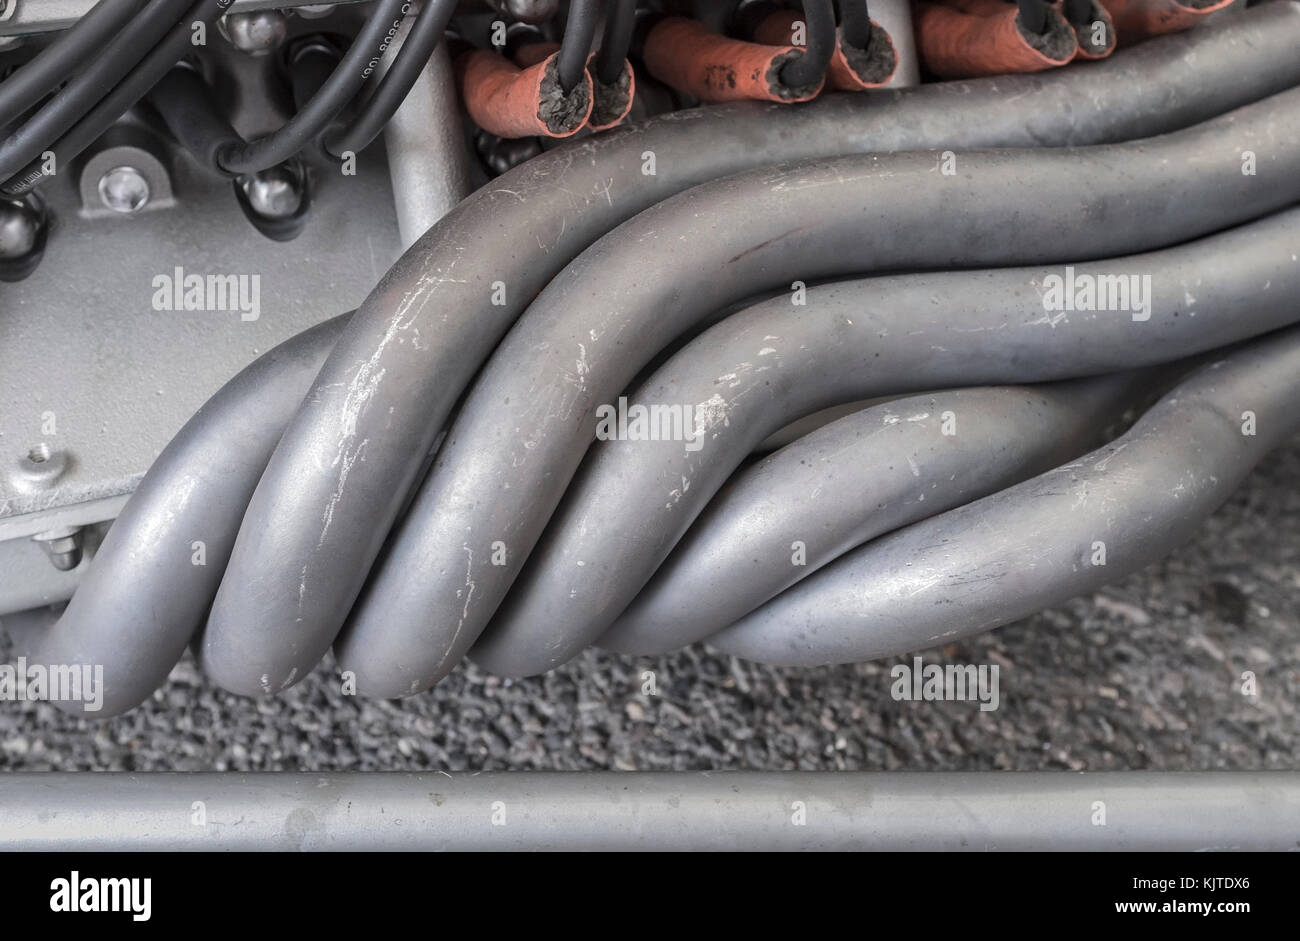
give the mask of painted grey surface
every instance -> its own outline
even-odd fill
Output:
[[[384,161],[361,160],[356,178],[317,175],[318,187],[308,228],[294,242],[278,243],[261,237],[242,216],[227,182],[203,175],[179,160],[176,187],[179,206],[122,218],[81,219],[67,180],[60,178],[47,188],[57,219],[42,267],[28,280],[0,287],[0,520],[129,492],[179,428],[213,392],[250,361],[284,339],[359,303],[398,254],[398,236]],[[260,317],[246,322],[238,310],[193,312],[154,310],[155,276],[173,276],[177,266],[191,274],[260,276]],[[7,474],[22,455],[42,442],[69,455],[69,467],[50,489],[20,493]],[[42,434],[47,416],[52,413],[57,434]]]

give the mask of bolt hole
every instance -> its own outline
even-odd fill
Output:
[[[51,457],[51,453],[48,445],[42,443],[28,452],[28,460],[34,464],[42,464],[48,461]]]

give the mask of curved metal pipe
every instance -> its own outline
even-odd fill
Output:
[[[614,225],[673,193],[727,172],[768,162],[859,150],[951,146],[1064,144],[1113,140],[1186,124],[1300,82],[1300,62],[1291,54],[1300,36],[1300,5],[1288,0],[1248,12],[1215,30],[1169,37],[1123,53],[1086,70],[921,87],[875,94],[868,103],[853,95],[829,96],[801,109],[751,103],[674,114],[574,143],[528,162],[479,191],[426,234],[387,275],[349,326],[274,454],[252,501],[213,611],[208,638],[228,652],[208,663],[220,681],[247,692],[240,664],[263,650],[222,640],[246,626],[272,624],[297,654],[266,659],[273,686],[303,674],[326,647],[355,598],[439,431],[473,374],[528,302],[571,258]]]
[[[46,663],[95,664],[104,666],[102,707],[94,717],[107,718],[135,707],[160,687],[201,626],[226,565],[246,505],[277,441],[350,316],[345,314],[310,329],[265,353],[227,383],[190,419],[154,462],[109,532],[64,613],[52,627],[38,634],[33,656]]]
[[[395,530],[337,645],[340,664],[370,694],[392,697],[424,690],[450,671],[485,629],[556,507],[594,435],[596,409],[614,400],[658,351],[716,311],[759,289],[865,271],[1027,264],[1146,249],[1240,223],[1300,199],[1300,88],[1185,130],[1144,141],[1071,150],[975,152],[961,155],[959,175],[946,181],[937,171],[940,155],[912,153],[844,157],[754,170],[697,187],[641,213],[582,254],[542,292],[479,374],[408,514]],[[310,670],[333,639],[327,624],[283,635],[231,621],[221,637],[209,636],[205,653],[218,657],[222,674],[247,689],[251,663]],[[558,632],[580,631],[578,623],[520,618],[516,630],[497,629],[479,655],[490,669],[514,674],[521,665],[544,662]],[[1240,149],[1258,152],[1258,176],[1241,174]],[[664,504],[676,504],[682,481],[658,481]],[[707,415],[705,434],[727,420],[724,408]],[[615,589],[591,580],[592,594],[602,601]]]
[[[560,86],[566,94],[573,90],[586,73],[586,63],[591,52],[601,8],[597,0],[571,0],[562,37],[557,64]]]
[[[1262,457],[1300,427],[1300,328],[1292,327],[1225,354],[1171,391],[1119,439],[1085,457],[1002,492],[913,525],[849,553],[710,639],[709,643],[723,652],[768,663],[809,665],[861,661],[918,650],[997,627],[1100,587],[1159,559],[1187,540],[1206,517],[1220,506]]]
[[[623,653],[652,654],[676,649],[707,637],[854,547],[884,533],[1002,489],[1073,458],[1104,440],[1098,430],[1111,426],[1157,379],[1149,373],[1127,374],[1042,386],[990,386],[899,399],[841,417],[729,479],[672,549],[691,506],[668,534],[652,510],[648,528],[631,507],[628,514],[639,521],[629,538],[657,550],[653,565],[672,551],[616,622],[612,619],[621,599],[643,579],[646,564],[618,579],[612,602],[580,623],[582,639]],[[587,517],[576,497],[589,498],[597,480],[608,491],[610,465],[592,453],[539,547],[484,637],[488,669],[500,655],[491,642],[498,627],[505,631],[555,597],[555,575],[572,571],[572,555],[550,556],[548,550],[581,541],[585,548],[605,536],[574,539],[573,522]],[[618,563],[595,554],[590,580],[603,581]],[[558,661],[578,640],[566,631],[565,644],[547,657]],[[642,534],[654,529],[653,541]]]
[[[636,597],[697,516],[755,446],[786,423],[830,405],[881,395],[965,385],[1062,379],[1168,361],[1300,321],[1300,266],[1293,257],[1300,240],[1300,210],[1293,209],[1258,223],[1164,251],[1083,264],[877,278],[811,288],[802,307],[783,295],[727,319],[690,343],[628,398],[632,403],[693,405],[695,440],[598,441],[516,584],[471,655],[484,668],[512,675],[543,672],[566,661],[597,640],[623,652],[668,649],[708,637],[809,571],[791,568],[789,540],[772,572],[776,584],[757,575],[753,540],[730,544],[729,554],[744,561],[744,577],[722,581],[697,557],[673,567],[677,582]],[[1147,279],[1142,313],[1057,311],[1046,293],[1053,278],[1100,285],[1132,274]],[[783,493],[805,528],[866,523],[836,498],[819,518],[792,477]],[[652,614],[629,612],[611,636],[601,637],[627,607],[645,602]]]
[[[144,621],[135,616],[130,605],[101,607],[94,601],[95,589],[85,589],[81,609],[85,614],[76,616],[47,639],[61,650],[71,650],[78,637],[90,637],[94,634],[114,641],[96,646],[89,655],[107,666],[108,677],[131,677],[130,686],[115,694],[110,680],[109,694],[117,704],[112,710],[122,711],[144,698],[166,675],[184,644],[167,638],[188,636],[212,594],[212,580],[221,567],[211,549],[213,541],[209,541],[208,568],[187,572],[191,574],[213,574],[204,583],[181,581],[170,591],[159,586],[159,594],[184,594],[194,600],[194,604],[172,608],[169,602],[151,613],[157,620]],[[189,513],[197,513],[209,522],[203,527],[223,525],[232,533],[239,514],[232,509],[245,506],[253,480],[244,473],[243,486],[196,490],[195,500],[215,500],[223,510],[208,517],[200,504],[188,504],[181,516],[170,516],[164,498],[179,479],[158,486],[153,497],[145,486],[136,502],[140,505],[137,520],[128,526],[119,521],[116,527],[124,554],[138,538],[126,533],[148,532],[170,540],[167,544],[177,556],[185,555],[193,539],[184,538]],[[270,373],[251,368],[237,382],[250,383],[247,403],[269,403],[279,398],[288,412],[300,397],[300,389],[291,389],[292,384],[258,380],[260,376],[270,377]],[[111,554],[96,562],[96,569],[104,572],[104,585],[111,585],[118,572],[117,555]],[[149,581],[138,581],[131,572],[122,574],[122,583],[142,587],[138,597],[143,600],[153,599]],[[198,433],[220,409],[206,408],[186,429]],[[1278,71],[1256,68],[1249,76],[1252,82],[1277,81]],[[231,431],[222,454],[235,454],[243,442],[243,435]],[[1246,58],[1241,67],[1248,70],[1259,63],[1257,58]],[[115,609],[126,613],[121,621],[104,613]],[[130,628],[134,624],[156,625],[156,631]],[[169,461],[161,460],[155,474],[165,473]],[[1176,57],[1165,66],[1182,66],[1182,58]],[[59,655],[60,662],[75,658],[70,653]],[[1225,42],[1225,37],[1207,33],[1219,43]],[[966,92],[984,83],[967,83]],[[1256,84],[1244,84],[1243,92],[1256,88]],[[309,334],[304,334],[297,341],[309,343]],[[231,427],[219,422],[211,423],[224,430]],[[80,616],[88,620],[80,626],[74,626]],[[203,430],[203,434],[222,434],[213,429]],[[1232,51],[1232,43],[1226,43],[1226,54]],[[233,481],[236,477],[225,477],[225,483]],[[246,413],[243,408],[234,408],[239,412]],[[278,350],[267,356],[278,356]],[[1160,47],[1160,42],[1147,48]],[[318,355],[325,356],[322,347]],[[163,639],[155,644],[155,637]]]

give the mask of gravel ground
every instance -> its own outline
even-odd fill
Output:
[[[984,713],[973,703],[898,703],[890,697],[889,662],[818,669],[764,667],[714,655],[700,646],[658,659],[621,658],[593,651],[543,678],[511,682],[464,667],[429,693],[395,703],[345,697],[325,669],[278,699],[253,702],[208,686],[188,659],[146,706],[104,723],[70,718],[43,704],[0,703],[0,768],[7,770],[445,770],[552,769],[1063,770],[1139,770],[1292,769],[1300,736],[1300,439],[1269,458],[1191,543],[1174,556],[1105,590],[972,640],[925,653],[926,660],[1000,664],[1001,705]],[[1256,702],[1240,694],[1241,674],[1249,669],[1259,680]],[[642,673],[653,670],[659,695],[642,695]],[[0,661],[12,660],[6,641],[0,638]]]

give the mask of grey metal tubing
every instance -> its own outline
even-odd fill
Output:
[[[871,396],[972,384],[1048,381],[1164,362],[1223,346],[1300,320],[1299,209],[1163,251],[1073,266],[1075,275],[1087,282],[1132,274],[1150,278],[1149,319],[1136,321],[1130,312],[1054,312],[1044,309],[1045,281],[1066,274],[1065,265],[875,278],[811,288],[802,307],[783,295],[727,319],[693,341],[628,397],[631,403],[690,403],[710,427],[700,447],[685,441],[599,441],[473,656],[487,669],[529,673],[551,669],[593,642],[624,652],[654,654],[702,640],[869,536],[939,511],[930,492],[924,504],[873,513],[890,476],[877,465],[885,451],[836,465],[837,475],[867,473],[866,491],[847,504],[829,490],[818,513],[795,448],[746,473],[769,488],[760,493],[740,485],[721,503],[708,503],[740,463],[768,435],[790,421],[824,407]],[[803,569],[790,566],[792,538],[806,542],[809,560]],[[767,523],[784,548],[775,556],[760,551]],[[891,403],[872,411],[877,417],[917,413]],[[926,486],[947,479],[944,471],[919,477]],[[933,413],[915,432],[924,434],[939,417]],[[783,520],[804,534],[786,539]],[[887,458],[908,469],[903,456],[892,450]],[[948,442],[956,458],[962,434]],[[684,534],[687,542],[667,556]]]
[[[571,143],[519,167],[483,188],[427,233],[386,276],[347,329],[280,443],[255,494],[214,606],[205,641],[206,664],[218,682],[245,693],[262,688],[245,665],[262,661],[274,686],[305,674],[328,646],[353,602],[452,407],[484,360],[525,306],[569,260],[616,224],[672,194],[725,173],[774,161],[850,152],[928,147],[1034,146],[1115,140],[1185,125],[1299,82],[1300,6],[1290,0],[1247,12],[1218,28],[1167,37],[1125,52],[1090,68],[857,95],[828,96],[803,107],[749,103],[675,113]],[[275,651],[249,630],[277,637]]]
[[[859,272],[1042,263],[1147,249],[1253,219],[1300,199],[1300,89],[1291,90],[1186,130],[1142,141],[1086,148],[962,153],[955,177],[939,174],[940,155],[917,152],[846,157],[763,168],[701,185],[641,213],[586,251],[545,289],[486,364],[465,400],[408,514],[397,526],[336,647],[340,664],[368,694],[391,697],[423,691],[451,671],[487,626],[538,539],[594,437],[596,408],[615,400],[660,349],[725,305],[761,289]],[[301,671],[313,668],[330,641],[328,625],[314,638],[297,630],[287,636],[233,620],[220,652],[221,673],[247,688],[253,663]],[[514,674],[522,667],[546,664],[558,644],[587,627],[581,621],[551,620],[536,608],[494,632],[477,656],[491,669]],[[601,606],[632,577],[620,569],[617,585],[587,578],[588,597]],[[656,479],[664,506],[678,502],[684,481]],[[1241,149],[1258,153],[1258,176],[1241,174]],[[708,435],[726,421],[725,409],[713,409],[703,428]],[[582,591],[577,584],[553,585],[563,596]]]
[[[802,438],[726,482],[607,633],[591,628],[606,648],[639,654],[663,653],[698,641],[721,629],[852,548],[886,532],[988,495],[1080,455],[1140,396],[1144,384],[1125,373],[1118,377],[1033,387],[993,386],[905,398],[848,415]],[[530,566],[516,584],[496,620],[516,618],[546,596],[557,565],[545,554],[553,542],[570,541],[572,520],[586,516],[570,497],[590,494],[586,484],[614,463],[591,460],[584,479],[570,491]],[[631,537],[641,543],[647,527],[638,525]],[[599,620],[610,621],[616,604],[610,603]],[[954,422],[954,434],[944,435],[945,421]],[[618,579],[619,591],[638,578]],[[597,554],[599,570],[610,563]]]
[[[1205,517],[1221,506],[1260,459],[1300,427],[1300,327],[1291,327],[1229,352],[1168,393],[1122,437],[1083,458],[994,495],[905,528],[848,553],[708,640],[725,653],[774,664],[823,664],[861,661],[913,651],[997,627],[1121,578],[1162,557],[1187,540]],[[1254,433],[1245,434],[1247,412],[1254,416]]]
[[[275,444],[348,319],[345,314],[303,332],[262,355],[218,391],[178,433],[152,465],[109,532],[63,614],[54,626],[41,632],[29,656],[42,663],[103,665],[103,706],[92,717],[107,718],[135,707],[160,687],[201,626],[233,546],[238,524]],[[73,712],[81,705],[59,703]]]
[[[61,773],[0,775],[0,850],[42,851],[620,850],[1047,850],[1288,851],[1300,840],[1300,774],[1284,772],[923,773],[813,772],[367,774],[101,774]]]
[[[403,249],[409,248],[419,237],[470,193],[469,155],[461,120],[451,64],[445,43],[438,43],[408,94],[384,129],[384,139],[395,202],[400,242]]]

